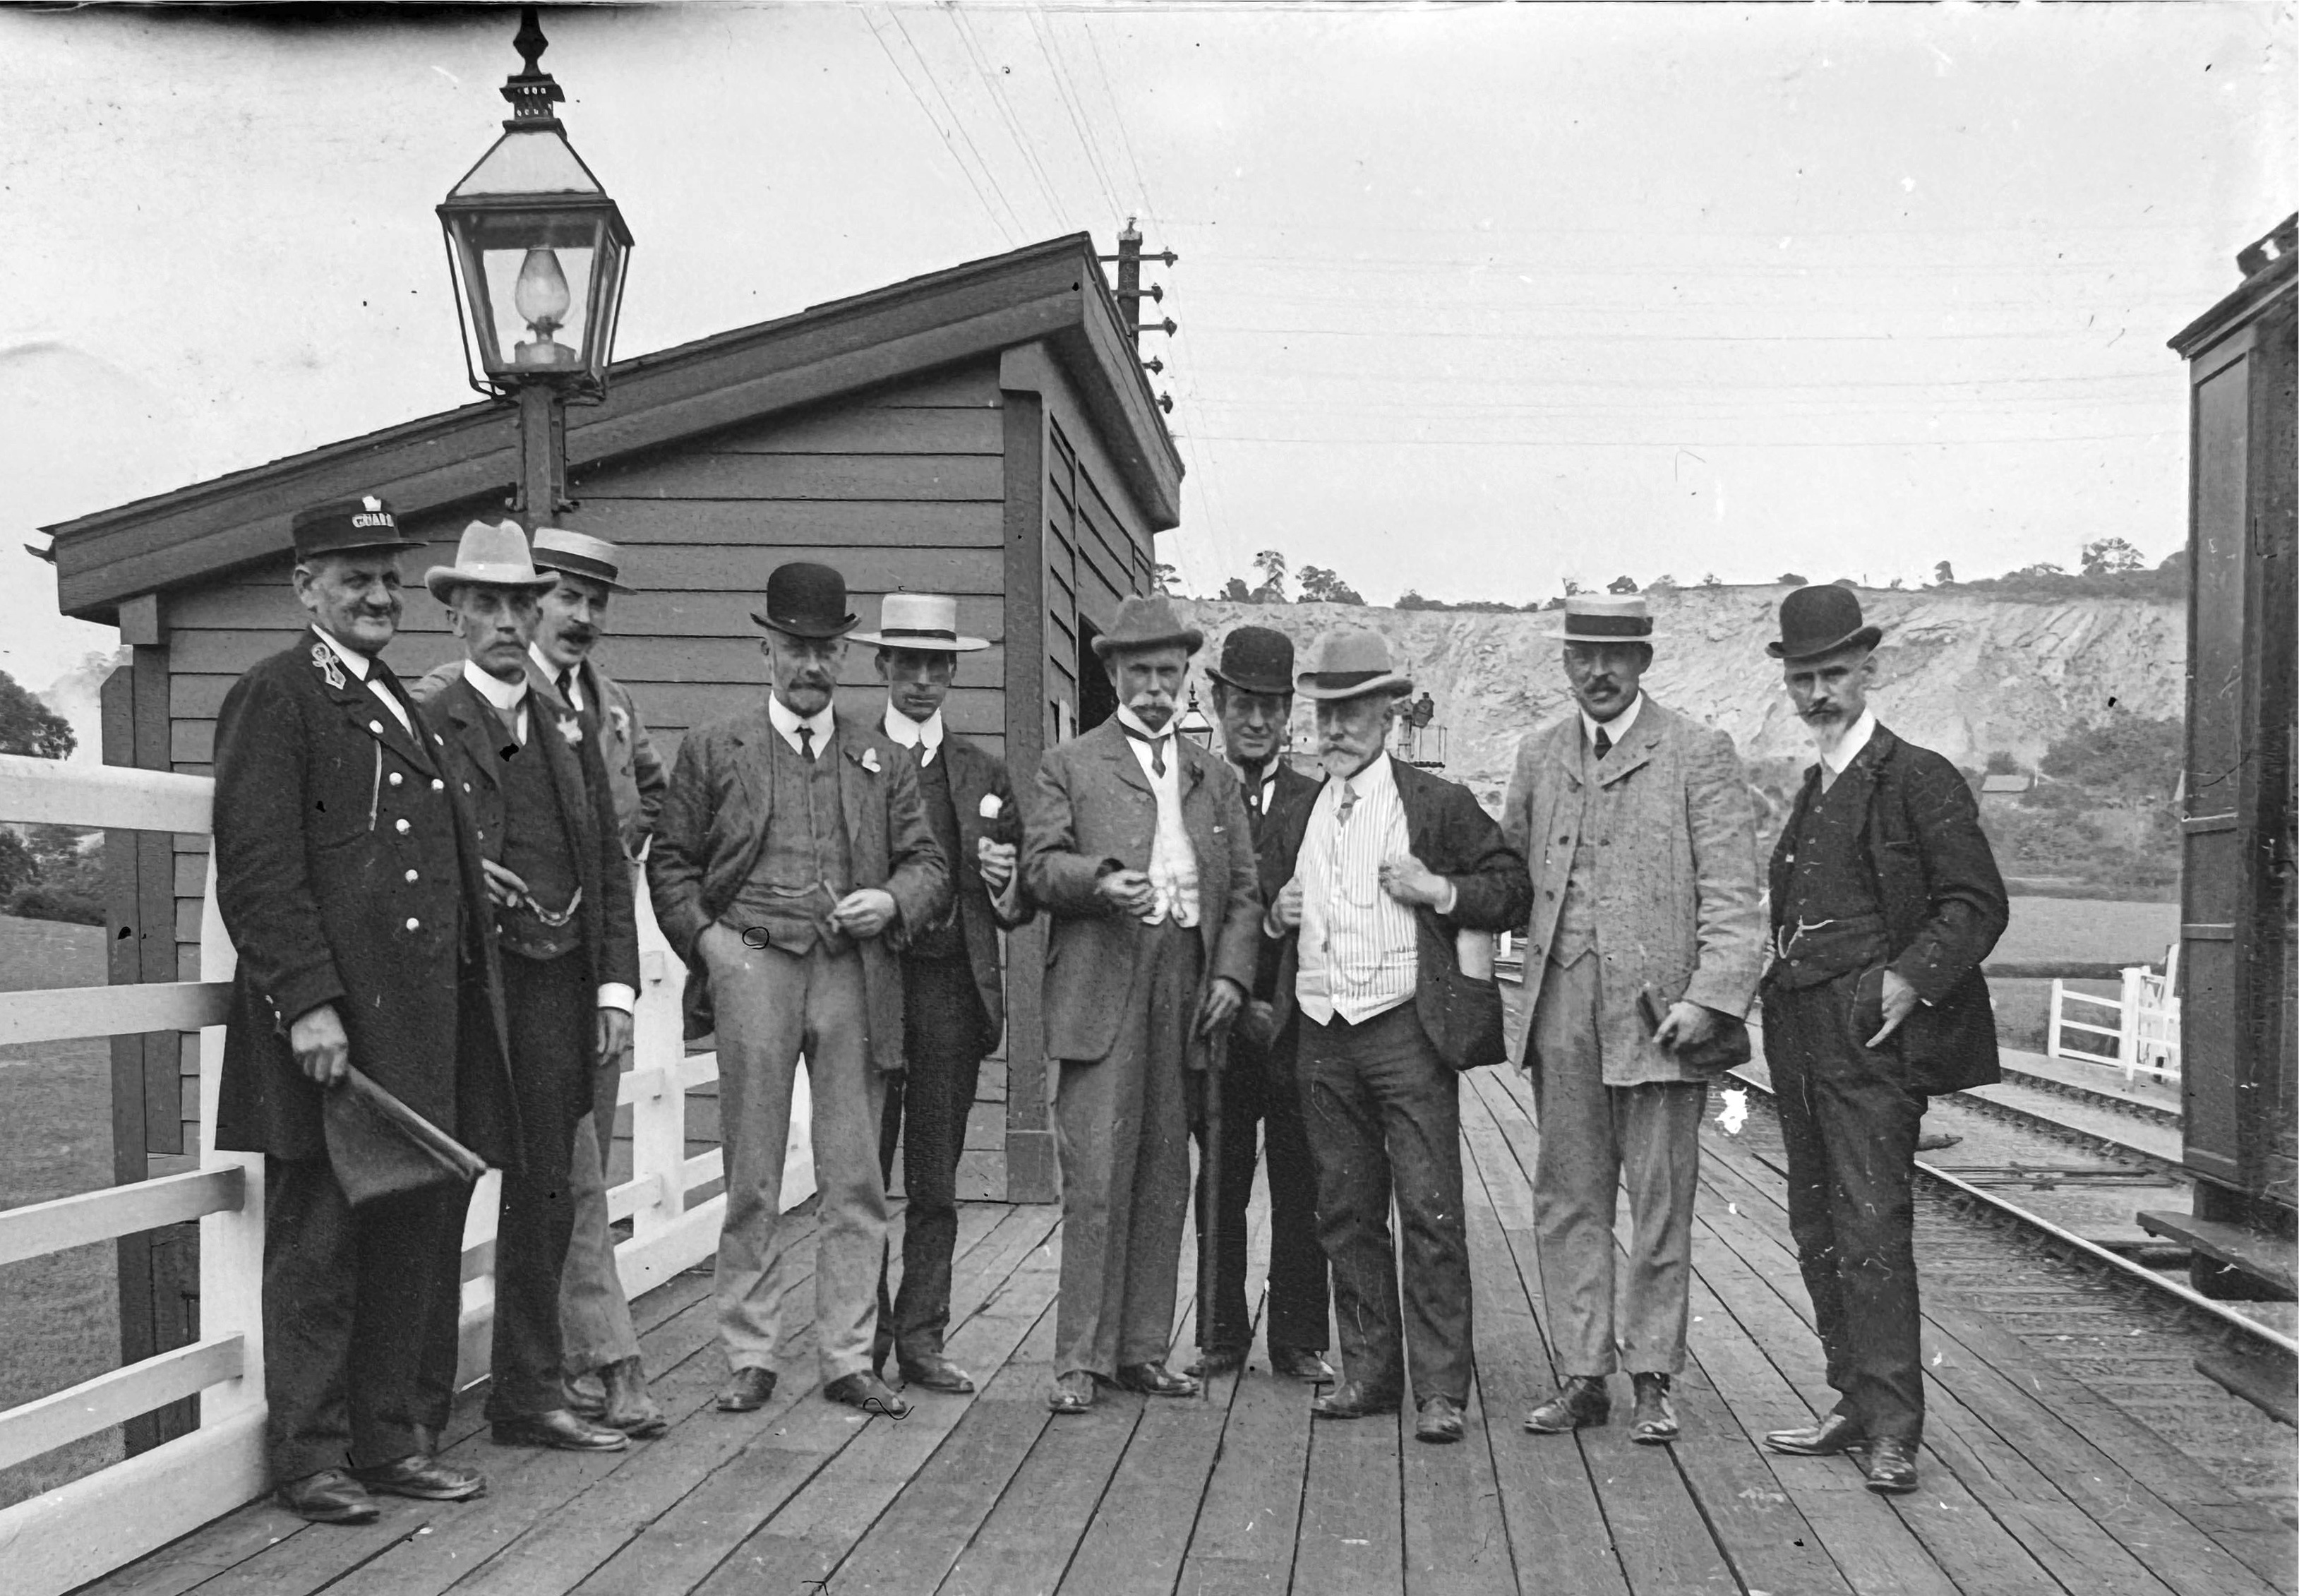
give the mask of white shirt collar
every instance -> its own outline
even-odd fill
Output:
[[[546,680],[557,686],[563,673],[569,675],[572,692],[569,695],[569,704],[579,711],[583,707],[580,702],[582,665],[579,661],[572,667],[562,668],[554,663],[540,647],[539,644],[530,643],[529,656],[536,669]]]
[[[491,675],[468,659],[463,663],[463,677],[492,706],[500,711],[508,711],[521,705],[527,695],[529,686],[524,673],[514,682],[506,682]]]
[[[942,715],[939,710],[925,721],[914,721],[889,702],[884,716],[884,729],[889,740],[902,747],[922,747],[927,751],[927,763],[933,752],[940,748],[944,739],[945,726]]]
[[[834,729],[834,707],[829,704],[813,716],[801,718],[770,692],[768,700],[768,711],[770,723],[793,751],[803,752],[798,734],[802,726],[813,733],[814,752],[818,754],[826,747]]]
[[[1122,726],[1128,727],[1144,737],[1163,739],[1174,736],[1174,724],[1170,719],[1163,730],[1154,731],[1144,723],[1129,706],[1121,705],[1116,712],[1116,718]]]
[[[356,678],[365,682],[369,675],[371,659],[347,647],[324,627],[314,623],[312,629],[318,636],[338,657]]]
[[[1819,758],[1832,775],[1840,775],[1866,745],[1877,728],[1877,722],[1872,709],[1863,708],[1863,713],[1836,741],[1832,746],[1822,744],[1819,746]]]
[[[1598,722],[1583,709],[1579,712],[1586,737],[1593,745],[1598,728],[1602,726],[1612,745],[1617,745],[1626,738],[1639,714],[1643,700],[1640,690],[1628,706],[1610,721]]]
[[[1394,775],[1390,757],[1384,749],[1365,768],[1348,777],[1329,776],[1326,786],[1332,804],[1339,804],[1344,786],[1353,790],[1358,800],[1362,801],[1394,787]]]

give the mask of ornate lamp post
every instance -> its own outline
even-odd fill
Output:
[[[1190,690],[1185,710],[1174,725],[1179,735],[1195,743],[1201,748],[1210,751],[1214,734],[1214,726],[1200,708],[1196,688],[1193,684]]]
[[[565,406],[571,402],[596,403],[604,399],[631,235],[615,203],[573,149],[553,109],[565,92],[538,63],[546,45],[535,6],[527,5],[514,41],[524,63],[500,91],[514,110],[502,135],[437,208],[445,235],[470,381],[477,390],[519,407],[522,456],[515,507],[531,525],[548,523],[565,504]]]

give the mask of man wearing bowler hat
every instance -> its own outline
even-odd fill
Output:
[[[888,1078],[905,1066],[901,941],[938,921],[950,902],[950,870],[924,810],[916,762],[875,724],[836,714],[832,699],[848,636],[857,624],[839,571],[798,561],[770,573],[760,624],[772,687],[764,703],[690,731],[681,744],[648,863],[660,928],[693,971],[708,978],[715,1005],[727,1194],[716,1269],[720,1333],[733,1372],[717,1400],[721,1410],[751,1411],[772,1398],[788,1269],[779,1206],[794,1071],[802,1054],[809,1075],[813,1159],[820,1207],[814,1296],[818,1362],[828,1398],[899,1419],[909,1408],[870,1367],[887,1211],[878,1146]]]
[[[1282,943],[1262,938],[1250,999],[1237,1022],[1220,1088],[1221,1191],[1207,1193],[1202,1159],[1196,1204],[1199,1234],[1214,1230],[1214,1276],[1210,1323],[1200,1326],[1201,1359],[1192,1375],[1222,1374],[1242,1366],[1253,1332],[1245,1288],[1249,1206],[1257,1160],[1257,1130],[1265,1138],[1271,1216],[1266,1343],[1273,1374],[1317,1383],[1332,1382],[1334,1374],[1324,1358],[1329,1317],[1327,1263],[1315,1230],[1315,1182],[1293,1068],[1298,1026],[1276,1029],[1274,997]],[[1224,758],[1237,773],[1246,803],[1264,903],[1272,901],[1293,872],[1304,827],[1320,784],[1294,769],[1282,755],[1293,701],[1293,645],[1286,635],[1266,628],[1241,625],[1225,635],[1219,666],[1208,669]],[[1199,1103],[1192,1127],[1202,1147],[1215,1130]]]
[[[487,890],[462,795],[447,781],[444,746],[381,657],[401,617],[399,551],[411,546],[386,502],[372,496],[307,511],[294,519],[294,588],[312,622],[290,647],[253,667],[226,695],[217,727],[214,842],[220,909],[238,957],[215,1129],[220,1150],[263,1153],[265,1244],[263,1309],[268,1451],[281,1504],[311,1521],[362,1524],[378,1516],[372,1492],[452,1501],[482,1492],[479,1474],[437,1459],[423,1409],[421,1357],[440,1289],[452,1318],[469,1188],[458,1183],[352,1206],[339,1174],[323,1105],[353,1068],[492,1163],[514,1158],[513,1114]]]
[[[632,882],[598,744],[567,705],[539,692],[530,649],[539,619],[538,599],[556,580],[535,569],[525,535],[515,521],[467,525],[452,563],[426,571],[426,586],[446,610],[467,657],[450,672],[427,674],[415,691],[443,744],[450,780],[469,809],[491,890],[520,1125],[520,1156],[502,1169],[495,1254],[495,1303],[487,1415],[498,1443],[577,1451],[615,1451],[627,1444],[623,1431],[586,1421],[566,1405],[559,1301],[575,1212],[571,1168],[576,1126],[589,1112],[598,1071],[627,1049],[639,973]],[[444,1313],[430,1350],[434,1398],[441,1422],[452,1386],[455,1322]]]
[[[1868,708],[1881,629],[1864,622],[1856,594],[1832,585],[1798,588],[1781,603],[1780,638],[1767,646],[1820,755],[1803,784],[1770,863],[1770,908],[1774,959],[1763,985],[1764,1044],[1788,1156],[1789,1219],[1837,1405],[1815,1425],[1768,1434],[1772,1449],[1805,1456],[1863,1451],[1866,1485],[1882,1494],[1913,1492],[1923,1414],[1919,1301],[1913,1248],[1913,1162],[1926,1097],[1998,1081],[1995,1016],[1980,967],[2007,923],[2006,894],[1967,781],[1946,758],[1899,739]]]
[[[905,1223],[900,1294],[890,1296],[883,1267],[872,1367],[879,1374],[890,1351],[905,1383],[947,1393],[970,1393],[975,1383],[943,1354],[957,1222],[957,1177],[983,1060],[999,1045],[1005,1016],[1000,934],[1027,920],[1017,869],[1019,817],[1004,763],[947,725],[943,711],[962,655],[988,649],[987,640],[959,634],[954,597],[899,593],[883,598],[879,630],[853,637],[876,648],[875,669],[888,690],[882,729],[914,760],[925,816],[951,871],[952,901],[934,922],[911,930],[901,953],[906,1068],[887,1081],[879,1147],[882,1175],[890,1182],[898,1144],[903,1156]]]
[[[1237,1015],[1254,981],[1258,900],[1250,825],[1236,777],[1226,765],[1174,731],[1189,660],[1203,644],[1202,633],[1182,624],[1165,597],[1127,597],[1094,645],[1120,704],[1113,718],[1043,754],[1022,849],[1025,890],[1054,919],[1044,972],[1045,1053],[1056,1065],[1054,1116],[1064,1218],[1050,1409],[1070,1415],[1091,1407],[1098,1380],[1162,1398],[1194,1395],[1199,1382],[1166,1367],[1190,1186],[1186,1072],[1209,1064],[1212,1043]]]
[[[1670,1384],[1684,1365],[1699,1126],[1708,1073],[1727,1057],[1706,1045],[1727,1026],[1737,1038],[1763,965],[1752,807],[1734,746],[1727,735],[1666,708],[1641,689],[1656,636],[1643,596],[1573,595],[1555,631],[1575,707],[1520,744],[1502,827],[1531,867],[1532,901],[1521,1004],[1515,1015],[1509,1053],[1532,1077],[1541,1134],[1534,1190],[1540,1271],[1562,1387],[1525,1419],[1533,1434],[1564,1434],[1609,1417],[1608,1376],[1625,1365],[1634,1394],[1631,1440],[1660,1445],[1680,1434]],[[1625,1184],[1634,1231],[1616,1293],[1615,1213]]]
[[[1458,1071],[1500,1061],[1499,1002],[1490,971],[1463,968],[1464,952],[1523,920],[1526,891],[1524,863],[1468,789],[1392,759],[1383,748],[1394,702],[1413,690],[1380,634],[1353,629],[1328,636],[1296,689],[1315,702],[1320,759],[1328,776],[1309,812],[1294,872],[1270,908],[1267,930],[1288,940],[1278,985],[1281,1024],[1298,1008],[1300,1029],[1297,1067],[1318,1185],[1317,1228],[1330,1263],[1342,1364],[1340,1385],[1311,1406],[1316,1418],[1343,1420],[1398,1412],[1409,1362],[1420,1441],[1458,1442],[1472,1366],[1472,1309],[1459,1143]],[[1390,1211],[1393,1201],[1404,1230],[1402,1303]]]

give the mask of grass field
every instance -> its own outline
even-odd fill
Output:
[[[0,1046],[0,1208],[18,1207],[111,1184],[110,1047],[100,1041]],[[108,1243],[0,1268],[0,1409],[46,1395],[117,1366],[119,1344],[115,1247]],[[104,928],[0,917],[0,991],[101,984],[105,980]],[[121,1455],[120,1434],[112,1430],[0,1472],[0,1506],[98,1467]]]
[[[1991,961],[2006,963],[2093,962],[2162,966],[2167,945],[2179,935],[2179,903],[2024,896],[2012,897],[2009,927],[1991,955]]]

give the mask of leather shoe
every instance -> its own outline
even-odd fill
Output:
[[[606,1366],[602,1371],[606,1401],[597,1422],[637,1439],[658,1435],[668,1428],[668,1419],[649,1392],[641,1359],[635,1355]]]
[[[563,1406],[581,1417],[596,1420],[602,1417],[607,1408],[607,1399],[602,1370],[593,1369],[566,1376],[562,1379]]]
[[[1634,1400],[1630,1434],[1631,1442],[1647,1445],[1664,1444],[1680,1438],[1681,1426],[1671,1399],[1671,1376],[1656,1372],[1631,1374]]]
[[[1868,1490],[1882,1494],[1907,1494],[1918,1489],[1917,1468],[1913,1444],[1897,1437],[1878,1437],[1872,1442],[1863,1467]]]
[[[1610,1397],[1605,1376],[1575,1376],[1566,1377],[1552,1398],[1532,1409],[1523,1423],[1526,1431],[1536,1434],[1567,1434],[1581,1428],[1600,1426],[1609,1422]]]
[[[1869,1444],[1859,1425],[1851,1416],[1832,1411],[1815,1425],[1770,1432],[1764,1437],[1764,1442],[1771,1450],[1790,1455],[1822,1457],[1864,1451]]]
[[[610,1451],[626,1450],[629,1440],[622,1432],[585,1420],[564,1408],[493,1421],[490,1436],[496,1444],[579,1451]]]
[[[765,1405],[773,1397],[777,1379],[776,1372],[763,1367],[745,1367],[734,1371],[715,1399],[717,1408],[721,1411],[735,1412],[752,1411]]]
[[[1201,1351],[1197,1360],[1189,1366],[1184,1371],[1187,1376],[1200,1379],[1216,1377],[1238,1372],[1246,1362],[1247,1350],[1241,1347],[1225,1347]]]
[[[877,1376],[861,1370],[835,1379],[824,1388],[824,1395],[830,1400],[874,1414],[898,1420],[908,1417],[912,1406]]]
[[[1290,1347],[1272,1347],[1269,1351],[1272,1373],[1279,1376],[1319,1384],[1338,1383],[1338,1376],[1318,1350]]]
[[[1050,1391],[1047,1407],[1055,1414],[1083,1414],[1092,1406],[1096,1394],[1096,1380],[1089,1371],[1072,1370],[1057,1376]]]
[[[486,1479],[478,1471],[453,1465],[430,1455],[417,1453],[385,1464],[352,1469],[352,1476],[370,1492],[436,1501],[461,1501],[485,1493]]]
[[[366,1489],[345,1471],[331,1467],[278,1485],[276,1494],[281,1507],[312,1523],[354,1525],[373,1522],[380,1510]]]
[[[1332,1393],[1315,1399],[1311,1405],[1312,1417],[1331,1419],[1348,1419],[1396,1414],[1399,1407],[1398,1398],[1368,1392],[1357,1381],[1341,1383]]]
[[[1446,1396],[1432,1396],[1420,1405],[1415,1433],[1417,1441],[1428,1443],[1444,1443],[1457,1442],[1463,1439],[1465,1427],[1464,1417],[1460,1406]]]
[[[950,1394],[967,1394],[975,1392],[975,1384],[971,1376],[938,1352],[915,1361],[904,1361],[900,1364],[900,1373],[906,1384],[934,1392]]]
[[[1197,1379],[1171,1373],[1161,1362],[1153,1361],[1121,1367],[1116,1372],[1116,1382],[1125,1389],[1150,1396],[1174,1398],[1195,1397],[1201,1388]]]

